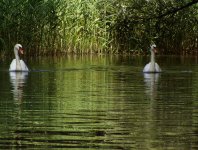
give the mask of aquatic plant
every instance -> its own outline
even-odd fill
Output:
[[[192,1],[194,5],[185,8],[189,1],[183,0],[184,1],[160,0],[134,0],[132,1],[128,1],[128,3],[125,2],[125,7],[121,6],[120,7],[121,12],[118,16],[115,24],[114,33],[114,38],[117,42],[117,47],[122,51],[132,51],[137,50],[141,51],[143,50],[147,50],[151,42],[155,42],[161,48],[161,53],[170,54],[176,53],[179,54],[184,52],[193,53],[193,51],[197,49],[198,25],[197,27],[198,21],[197,11],[198,5]],[[182,6],[184,9],[178,11]]]
[[[59,53],[137,53],[147,52],[146,51],[151,42],[155,42],[161,48],[161,53],[170,54],[195,53],[198,46],[198,15],[197,17],[198,10],[198,6],[194,0],[184,0],[180,1],[164,0],[125,0],[121,1],[117,0],[60,0],[1,0],[0,3],[0,51],[4,51],[10,52],[14,44],[18,43],[22,43],[27,52],[28,55],[53,55]]]

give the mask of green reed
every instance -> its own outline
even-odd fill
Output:
[[[28,55],[53,55],[57,53],[132,53],[141,53],[148,48],[151,42],[155,42],[160,48],[162,53],[175,53],[180,54],[183,52],[193,53],[197,48],[198,36],[198,19],[197,12],[198,14],[197,4],[172,14],[159,18],[161,14],[165,13],[173,8],[179,7],[189,2],[188,0],[177,1],[167,0],[125,0],[121,1],[117,0],[111,1],[113,0],[0,0],[0,50],[11,52],[10,51],[15,43],[21,43],[26,49]]]
[[[110,40],[109,35],[107,23],[112,20],[109,20],[107,15],[106,14],[107,7],[109,7],[107,3],[105,1],[87,0],[70,0],[69,3],[66,1],[62,1],[63,3],[63,7],[60,15],[61,17],[61,29],[60,33],[62,37],[62,41],[61,46],[65,47],[65,48],[68,52],[81,53],[100,53],[104,52],[107,48]]]

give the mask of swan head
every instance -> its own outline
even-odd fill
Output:
[[[157,46],[154,44],[152,44],[151,47],[151,51],[155,52],[156,54],[157,52]]]
[[[21,54],[25,53],[22,51],[24,51],[21,44],[16,44],[14,47],[14,51],[17,52],[19,52]]]

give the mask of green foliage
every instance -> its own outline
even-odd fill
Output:
[[[58,18],[56,10],[57,3],[59,2],[52,0],[3,0],[0,3],[1,10],[0,8],[0,12],[0,45],[2,49],[8,49],[12,48],[14,44],[18,43],[22,43],[27,49],[31,49],[33,54],[37,54],[41,53],[40,49],[53,48],[54,46],[55,40],[57,36],[56,33],[58,25]],[[47,46],[50,44],[50,47]]]
[[[105,1],[99,0],[98,1],[94,0],[70,0],[69,3],[67,1],[63,1],[63,8],[60,15],[61,17],[61,30],[60,32],[62,39],[61,47],[64,47],[67,51],[71,51],[77,53],[96,53],[105,52],[105,49],[106,51],[111,40],[109,37],[109,32],[108,31],[109,27],[108,24],[112,22],[111,17],[109,14],[108,16],[106,11],[108,7],[112,7]]]
[[[123,49],[127,51],[130,50],[145,50],[149,46],[151,42],[155,42],[162,50],[163,48],[163,53],[167,54],[170,53],[180,53],[185,50],[188,50],[188,52],[192,52],[192,51],[197,49],[198,25],[198,19],[197,12],[198,14],[197,4],[188,8],[182,10],[163,17],[158,17],[173,9],[178,8],[186,4],[189,1],[156,0],[152,0],[148,1],[144,0],[134,0],[132,1],[128,1],[128,5],[120,8],[121,12],[117,18],[115,26],[114,34],[114,38],[117,42],[120,50],[123,51]]]
[[[178,8],[190,2],[189,0],[174,1],[170,0],[114,0],[115,1],[109,0],[0,0],[0,44],[1,50],[8,50],[12,48],[15,43],[21,43],[27,49],[29,54],[33,55],[48,54],[54,54],[58,52],[91,53],[117,53],[130,52],[147,50],[151,42],[155,42],[159,46],[163,53],[180,53],[184,51],[191,53],[195,50],[197,50],[198,40],[198,13],[197,4],[190,6],[175,13],[171,13],[161,17],[160,16],[176,8]]]

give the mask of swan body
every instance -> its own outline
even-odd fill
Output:
[[[16,44],[14,47],[14,49],[15,59],[13,59],[10,65],[9,71],[29,71],[29,70],[24,61],[22,60],[20,60],[19,55],[19,53],[23,54],[23,52],[22,45],[20,44]]]
[[[154,64],[150,62],[151,63],[146,64],[143,70],[144,73],[154,73],[161,72],[161,68],[159,66],[156,62]]]
[[[151,47],[150,51],[151,53],[151,61],[147,64],[145,66],[143,70],[144,73],[158,73],[162,71],[158,64],[155,62],[155,56],[156,50],[156,46],[154,43]]]

